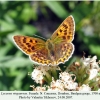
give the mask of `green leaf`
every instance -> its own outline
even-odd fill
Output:
[[[6,59],[6,57],[5,58],[3,57],[3,59],[1,58],[1,60],[2,61],[0,67],[3,67],[4,66],[4,67],[12,67],[13,65],[14,67],[18,67],[19,65],[21,67],[29,66],[31,64],[31,61],[29,60],[29,58],[23,58],[23,57],[14,57],[14,56],[11,57],[10,58],[9,60],[5,60]],[[3,61],[4,60],[4,61]]]
[[[59,2],[57,1],[44,1],[49,8],[55,13],[58,17],[63,19],[64,17],[65,19],[68,14],[67,10],[63,7],[65,6],[61,6],[63,5]]]
[[[32,35],[37,33],[37,29],[33,26],[29,25],[24,25],[22,30],[24,34],[25,33],[28,35]]]
[[[0,20],[1,27],[0,30],[3,31],[11,31],[16,29],[16,25],[14,24],[12,24],[6,21],[2,20]]]

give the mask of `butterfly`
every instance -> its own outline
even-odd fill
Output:
[[[72,15],[71,15],[65,19],[57,29],[52,35],[50,39],[48,39],[45,41],[39,38],[25,36],[21,36],[19,35],[13,36],[14,43],[16,44],[19,49],[27,55],[29,56],[30,60],[36,64],[41,65],[59,65],[60,63],[64,63],[69,60],[69,59],[72,55],[74,51],[74,46],[72,42],[74,38],[75,24],[74,19]]]

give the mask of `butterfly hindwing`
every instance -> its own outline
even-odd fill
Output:
[[[49,56],[48,55],[48,50],[45,48],[44,48],[39,51],[37,51],[33,54],[32,54],[29,56],[31,60],[35,63],[43,65],[50,65],[51,64],[51,60]]]
[[[55,52],[58,58],[56,60],[57,65],[61,63],[63,63],[69,60],[69,59],[72,55],[74,51],[74,45],[72,43],[68,43],[64,42],[60,44],[59,43],[56,47],[56,51],[58,52]]]

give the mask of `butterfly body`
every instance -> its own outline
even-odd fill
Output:
[[[75,26],[74,24],[74,20],[72,16],[69,16],[69,17],[65,19],[55,32],[53,34],[50,39],[47,39],[46,43],[44,40],[37,38],[32,37],[24,36],[17,35],[13,37],[13,39],[15,43],[21,51],[22,51],[26,54],[30,56],[28,57],[35,63],[45,65],[57,65],[61,63],[63,63],[69,59],[72,55],[74,51],[74,45],[71,43],[73,39],[74,35],[74,29],[75,31],[74,26]]]
[[[56,55],[55,50],[55,46],[52,41],[53,40],[48,39],[46,42],[46,46],[48,53],[48,55],[52,61],[56,60],[56,58],[54,57],[56,57],[55,53]]]

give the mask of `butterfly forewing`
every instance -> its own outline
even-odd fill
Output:
[[[28,55],[33,54],[35,52],[40,50],[45,47],[45,41],[42,40],[37,38],[34,38],[26,36],[20,36],[18,35],[13,37],[14,41],[18,48],[22,50],[22,51]]]
[[[53,34],[51,38],[52,39],[54,43],[58,43],[64,41],[66,41],[68,43],[72,42],[73,38],[74,38],[75,24],[74,20],[72,16],[70,16],[66,18],[61,24],[58,28]]]

